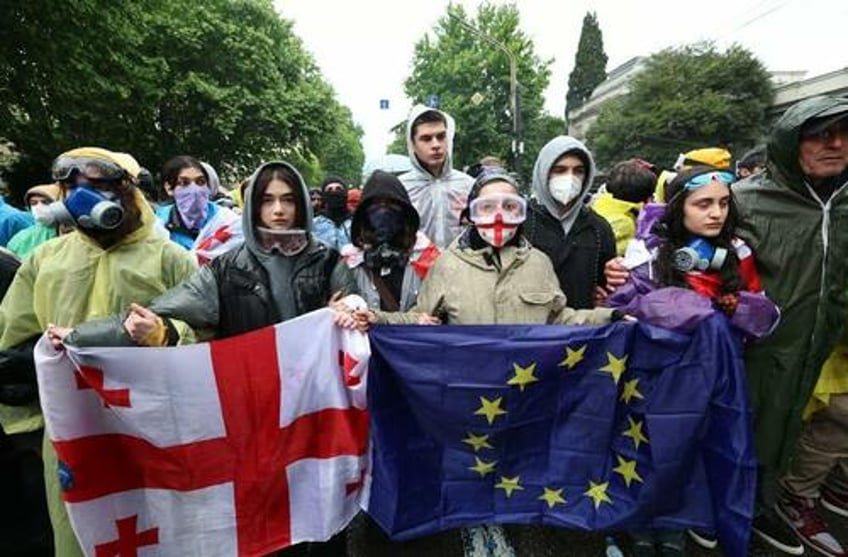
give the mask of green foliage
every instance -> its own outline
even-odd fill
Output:
[[[354,122],[350,110],[345,107],[338,107],[338,112],[335,116],[338,127],[325,137],[318,148],[316,153],[322,167],[322,178],[328,175],[340,176],[353,185],[361,183],[362,179],[362,171],[365,157],[361,142],[364,132],[361,127]]]
[[[766,110],[772,104],[773,94],[768,73],[763,64],[744,48],[735,45],[722,54],[710,43],[700,43],[658,52],[649,59],[644,70],[634,77],[628,94],[602,106],[598,119],[588,132],[588,141],[600,165],[605,166],[619,160],[635,156],[650,160],[661,166],[670,166],[680,152],[706,146],[721,146],[731,149],[754,144],[763,134],[767,125]]]
[[[216,166],[226,181],[244,177],[263,160],[293,156],[294,152],[329,156],[333,165],[340,164],[338,150],[327,146],[327,137],[350,143],[357,135],[349,111],[343,110],[288,22],[278,16],[269,0],[209,0],[201,5],[189,0],[153,0],[143,3],[96,0],[6,0],[0,11],[0,96],[0,136],[11,140],[23,156],[8,174],[22,188],[46,177],[50,162],[60,152],[79,145],[97,145],[132,154],[155,173],[164,161],[177,154],[191,154]]]
[[[469,17],[461,5],[449,5],[446,14],[437,23],[433,38],[426,36],[415,45],[412,74],[405,82],[406,93],[416,103],[425,103],[430,95],[439,95],[440,108],[453,116],[458,124],[453,150],[454,166],[459,168],[477,162],[482,156],[493,155],[507,161],[512,161],[513,122],[510,112],[510,64],[508,55],[471,31],[469,25],[484,35],[504,45],[516,58],[517,80],[520,85],[522,114],[525,135],[530,136],[543,108],[543,94],[550,78],[549,61],[541,61],[534,52],[533,42],[519,29],[519,11],[514,5],[496,6],[485,3],[480,5],[474,18]],[[392,144],[391,150],[406,153],[405,138]],[[532,167],[533,161],[524,160],[520,170],[524,175]],[[471,100],[475,93],[483,97],[477,106]]]
[[[606,79],[606,66],[608,58],[604,50],[602,33],[598,23],[596,14],[587,12],[584,18],[573,70],[569,75],[568,90],[566,97],[566,113],[576,109],[583,105],[590,96],[595,88]]]

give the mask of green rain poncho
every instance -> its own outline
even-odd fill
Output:
[[[793,454],[801,431],[803,410],[813,390],[822,367],[837,341],[846,321],[848,306],[848,193],[846,172],[834,179],[835,191],[829,199],[819,199],[814,195],[808,178],[803,175],[798,161],[801,126],[807,121],[841,105],[848,111],[848,98],[816,97],[800,102],[789,109],[774,126],[768,145],[768,169],[765,174],[751,178],[734,186],[734,197],[740,209],[741,224],[736,233],[753,248],[766,295],[781,309],[781,322],[770,337],[750,347],[746,354],[750,394],[754,410],[756,447],[761,466],[760,493],[766,503],[771,499],[775,482]]]

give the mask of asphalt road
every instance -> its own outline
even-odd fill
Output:
[[[605,544],[603,535],[574,531],[562,531],[560,535],[552,536],[545,536],[544,543],[536,545],[531,543],[523,546],[516,557],[605,557]],[[831,531],[844,546],[848,547],[848,520],[837,515],[825,511],[825,518],[830,526]],[[390,557],[402,557],[408,552],[401,552],[399,556],[395,550],[383,545],[378,541],[371,539],[367,545],[369,549],[366,553],[370,556],[377,555]],[[786,555],[755,540],[752,545],[749,557],[784,557]],[[706,550],[699,547],[690,540],[687,540],[687,557],[724,557],[720,549]],[[43,552],[19,552],[0,543],[2,557],[51,557]],[[433,546],[422,551],[414,551],[411,553],[440,557],[440,551]],[[626,536],[617,536],[620,546],[626,557],[629,553]],[[819,554],[807,549],[804,554],[818,557]],[[357,555],[361,553],[357,551],[352,552]],[[456,557],[452,554],[446,557]]]

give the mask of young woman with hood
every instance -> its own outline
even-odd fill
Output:
[[[542,251],[550,258],[562,289],[572,307],[582,309],[594,307],[596,288],[604,285],[604,264],[616,255],[615,237],[609,224],[583,202],[597,173],[591,152],[579,141],[569,136],[558,136],[546,144],[539,153],[534,167],[532,186],[536,199],[531,202],[524,228],[526,237],[534,247]]]

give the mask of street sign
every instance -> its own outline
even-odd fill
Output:
[[[428,107],[433,108],[438,108],[439,106],[439,102],[440,100],[438,95],[432,94],[428,97],[427,105]]]
[[[389,100],[387,99],[380,99],[379,102],[379,106],[381,110],[385,110],[389,109]]]

